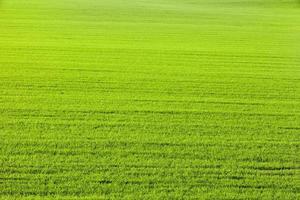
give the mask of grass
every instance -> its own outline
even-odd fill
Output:
[[[62,0],[58,1],[42,0],[1,0],[0,5],[0,199],[295,199],[299,197],[300,67],[300,3],[292,0],[86,0]]]

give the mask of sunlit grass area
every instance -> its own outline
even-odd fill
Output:
[[[300,2],[295,0],[63,0],[1,0],[0,5],[0,199],[294,199],[299,198],[300,69]]]

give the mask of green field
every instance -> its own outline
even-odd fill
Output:
[[[292,0],[0,0],[0,199],[281,199],[300,200],[300,1]]]

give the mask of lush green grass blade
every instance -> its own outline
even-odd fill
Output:
[[[299,199],[300,70],[300,2],[295,0],[63,0],[1,0],[0,5],[0,199],[232,199]]]

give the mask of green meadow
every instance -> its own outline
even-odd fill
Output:
[[[300,2],[295,0],[0,0],[0,199],[92,199],[280,199],[300,199]]]

